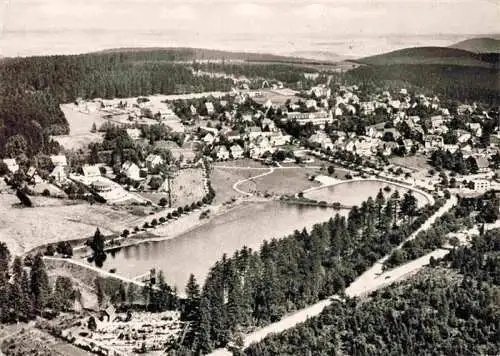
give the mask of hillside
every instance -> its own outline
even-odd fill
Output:
[[[346,80],[354,84],[362,83],[366,86],[377,87],[387,89],[393,89],[403,86],[413,90],[430,94],[436,94],[451,98],[462,100],[474,100],[489,103],[498,103],[500,99],[500,88],[498,84],[500,79],[499,53],[487,53],[479,54],[454,48],[434,47],[418,47],[405,49],[351,61],[362,65],[346,73]]]
[[[485,55],[474,53],[461,49],[442,47],[416,47],[412,48],[408,48],[378,55],[363,58],[357,60],[358,63],[372,65],[443,65],[462,66],[488,68],[493,68],[499,64],[498,55],[485,54]]]
[[[476,53],[500,53],[500,39],[497,39],[484,37],[482,38],[475,38],[462,41],[454,44],[449,47],[452,48],[464,50]]]

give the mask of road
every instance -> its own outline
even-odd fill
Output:
[[[438,258],[442,257],[450,251],[443,249],[438,249],[418,259],[388,271],[383,272],[382,268],[384,263],[392,253],[392,251],[388,254],[379,260],[368,270],[359,277],[345,290],[345,294],[350,297],[360,297],[379,289],[383,288],[397,281],[405,279],[419,271],[423,267],[428,264],[431,257]],[[332,299],[338,299],[338,296],[332,296],[313,305],[309,306],[283,318],[279,321],[244,336],[244,346],[245,348],[252,344],[260,341],[270,334],[279,333],[294,327],[298,324],[305,322],[309,318],[314,317],[318,315],[328,306],[332,303]],[[415,238],[421,231],[425,231],[440,217],[458,203],[455,195],[452,195],[449,200],[418,229],[413,233],[395,249],[401,248],[404,243]],[[209,355],[220,356],[231,355],[231,352],[225,349],[218,349]]]

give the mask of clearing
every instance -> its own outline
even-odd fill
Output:
[[[318,174],[318,170],[314,168],[297,167],[295,168],[275,168],[273,173],[241,183],[238,187],[240,190],[252,193],[257,192],[261,192],[276,195],[292,195],[309,188],[319,186],[318,182],[310,181],[307,177]]]
[[[6,242],[13,255],[24,253],[38,246],[63,240],[71,240],[84,238],[92,236],[98,227],[104,234],[117,233],[121,232],[125,226],[133,226],[135,221],[141,219],[126,211],[103,205],[83,203],[53,198],[31,197],[35,207],[31,208],[22,207],[14,194],[0,194],[0,240]]]
[[[210,178],[211,184],[216,193],[215,200],[215,204],[224,203],[241,195],[233,189],[233,185],[239,181],[245,179],[264,173],[270,169],[260,167],[260,169],[254,168],[227,168],[213,167],[213,168],[210,174]]]

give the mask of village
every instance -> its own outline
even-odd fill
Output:
[[[77,259],[87,257],[89,249],[81,244],[90,237],[97,224],[108,238],[105,247],[110,251],[118,246],[167,235],[175,236],[199,224],[211,214],[244,198],[277,199],[293,196],[302,198],[303,192],[344,180],[377,179],[419,189],[424,194],[449,197],[451,192],[465,196],[478,196],[500,187],[498,145],[500,138],[499,127],[483,124],[492,120],[487,109],[474,104],[449,107],[435,97],[409,93],[405,88],[395,92],[364,93],[356,86],[333,86],[312,72],[309,77],[319,82],[307,90],[297,91],[286,88],[279,82],[266,83],[260,88],[250,88],[245,78],[234,78],[235,86],[231,92],[105,100],[78,100],[61,106],[70,124],[78,122],[71,136],[60,137],[61,149],[57,154],[27,159],[17,147],[12,147],[12,157],[1,160],[0,173],[4,178],[0,190],[10,196],[15,192],[24,204],[23,196],[39,199],[73,200],[78,207],[68,206],[66,219],[85,224],[85,229],[72,228],[72,234],[44,237],[30,244],[25,241],[19,244],[23,253],[42,247],[48,266],[66,256],[59,248],[54,252],[51,244],[63,239],[78,240],[73,245]],[[60,337],[81,348],[96,353],[117,355],[160,351],[182,339],[187,326],[176,312],[152,313],[141,311],[119,317],[111,303],[97,303],[106,307],[105,319],[92,312],[53,326],[63,331]],[[91,290],[81,285],[84,296],[76,309],[97,307]],[[258,184],[258,178],[279,171],[264,191]],[[79,217],[101,213],[103,220],[89,222]],[[85,325],[89,315],[96,315],[93,326]],[[112,269],[106,274],[113,279],[116,271]],[[128,283],[142,285],[140,279]],[[51,275],[62,271],[55,267]],[[225,181],[214,182],[221,175]],[[212,203],[217,192],[216,204]]]
[[[486,109],[473,104],[446,107],[436,96],[410,95],[405,88],[396,93],[363,93],[355,86],[340,86],[334,91],[324,82],[300,92],[284,88],[282,83],[264,83],[263,89],[251,90],[245,80],[235,79],[236,86],[232,92],[203,96],[198,94],[171,100],[157,96],[127,99],[79,101],[65,105],[64,112],[72,111],[84,116],[90,132],[99,136],[99,141],[32,162],[14,157],[4,159],[0,173],[9,175],[14,182],[22,181],[29,182],[35,193],[51,196],[77,196],[98,197],[112,205],[147,204],[158,206],[185,205],[187,192],[203,186],[201,169],[204,160],[211,162],[246,159],[250,158],[266,165],[287,164],[310,164],[316,160],[338,164],[365,173],[384,173],[408,180],[410,173],[414,184],[418,183],[432,190],[437,185],[476,191],[485,191],[497,185],[495,170],[499,162],[497,151],[500,135],[498,127],[485,127],[481,122],[491,119]],[[180,197],[172,197],[172,184],[186,187]]]

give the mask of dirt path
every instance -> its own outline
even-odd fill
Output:
[[[260,178],[273,173],[275,169],[276,168],[272,167],[266,172],[249,178],[243,179],[235,183],[232,188],[239,193],[248,196],[252,196],[253,194],[239,189],[238,186],[239,185],[245,182]]]
[[[384,262],[390,255],[392,251],[374,264],[373,266],[354,281],[345,291],[346,295],[351,297],[358,296],[363,296],[367,294],[409,277],[417,272],[422,268],[429,263],[431,257],[438,258],[442,257],[450,251],[443,249],[438,249],[418,259],[388,271],[383,272],[382,267]],[[245,348],[252,344],[260,341],[270,334],[279,333],[294,327],[298,324],[304,322],[309,318],[319,315],[326,307],[330,305],[333,299],[338,299],[338,296],[332,296],[317,303],[296,312],[276,322],[244,336],[244,346]],[[427,229],[441,216],[453,207],[457,202],[457,198],[453,195],[447,202],[418,229],[413,233],[395,249],[401,248],[405,242],[413,239],[422,231]],[[231,352],[225,349],[217,349],[210,355],[231,355]]]

